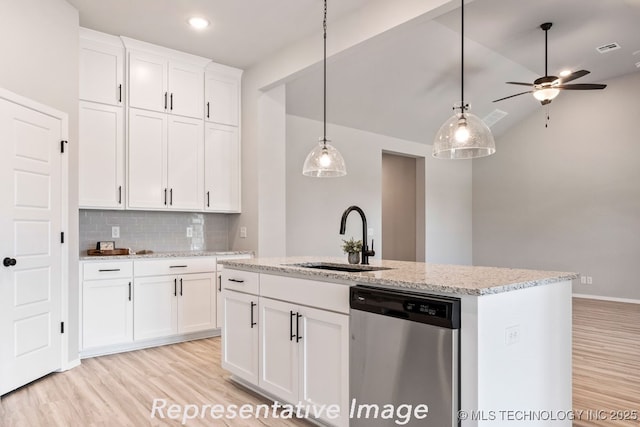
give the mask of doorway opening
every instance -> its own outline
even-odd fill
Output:
[[[382,258],[391,260],[412,261],[424,262],[425,258],[425,159],[413,157],[396,153],[382,152]]]

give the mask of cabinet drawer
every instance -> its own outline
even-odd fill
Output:
[[[228,289],[258,295],[259,293],[259,274],[257,273],[231,269],[226,267],[222,272],[222,289]]]
[[[260,284],[261,296],[290,302],[300,304],[325,310],[329,310],[349,314],[349,285],[331,283],[273,275],[265,274],[260,274]]]
[[[179,274],[215,272],[216,268],[216,261],[214,257],[191,257],[187,258],[174,258],[147,260],[138,260],[134,261],[134,269],[136,277],[165,275]]]
[[[110,279],[132,277],[133,265],[132,261],[115,261],[93,262],[83,262],[83,280],[87,280]]]

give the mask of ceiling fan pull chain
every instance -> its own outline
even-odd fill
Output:
[[[550,119],[549,110],[549,105],[546,105],[546,117],[545,128],[548,128],[548,124]]]

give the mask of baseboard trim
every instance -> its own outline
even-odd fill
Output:
[[[65,364],[64,364],[60,370],[60,372],[66,371],[74,368],[81,365],[81,360],[82,359],[78,358],[70,361],[69,361]]]
[[[84,359],[99,356],[119,353],[172,344],[194,340],[207,338],[216,337],[221,335],[221,329],[214,329],[193,333],[140,341],[122,344],[85,349],[80,352],[80,359]]]
[[[615,302],[619,302],[635,304],[640,304],[640,300],[636,299],[619,298],[613,297],[609,297],[596,295],[584,294],[575,294],[571,295],[575,298],[591,299],[598,300]]]

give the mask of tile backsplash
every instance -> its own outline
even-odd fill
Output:
[[[97,241],[115,241],[116,248],[129,248],[134,251],[146,249],[158,252],[167,251],[185,251],[192,250],[225,251],[229,249],[229,242],[228,238],[229,226],[228,215],[222,214],[177,212],[129,211],[97,210],[80,210],[79,225],[80,247],[81,255],[86,254],[86,249],[95,249]],[[112,238],[112,226],[120,226],[120,238]],[[192,227],[192,237],[187,237],[187,227]]]

